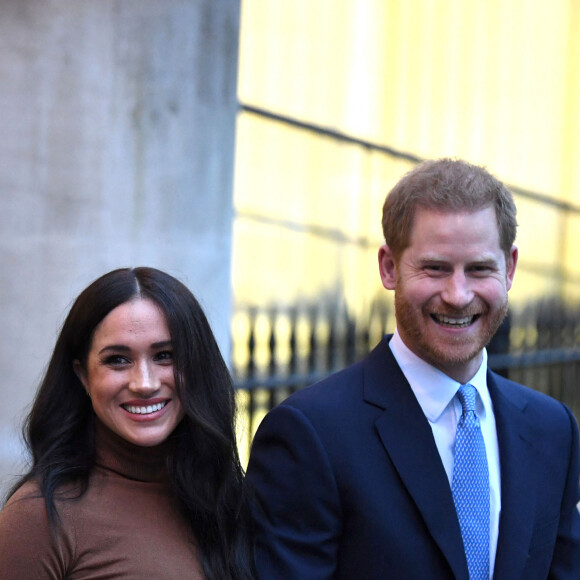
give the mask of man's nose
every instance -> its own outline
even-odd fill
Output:
[[[150,393],[155,391],[160,387],[160,382],[149,362],[144,360],[139,362],[136,366],[132,375],[130,385],[131,390],[142,393]]]
[[[460,309],[470,304],[474,296],[470,281],[462,270],[454,273],[447,278],[446,283],[441,296],[443,301],[457,309]]]

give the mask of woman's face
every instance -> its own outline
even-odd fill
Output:
[[[94,333],[85,369],[75,360],[75,370],[92,400],[93,408],[98,418],[110,429],[126,440],[136,445],[148,447],[160,444],[171,434],[182,419],[184,414],[175,386],[171,338],[164,314],[152,300],[138,298],[122,304],[110,312],[97,327]]]

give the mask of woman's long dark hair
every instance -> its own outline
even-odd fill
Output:
[[[34,479],[39,482],[52,526],[59,525],[54,493],[67,483],[77,483],[81,495],[86,491],[90,474],[95,462],[94,417],[91,403],[73,369],[73,361],[78,360],[85,367],[95,328],[114,308],[137,297],[152,299],[164,312],[172,339],[175,380],[185,417],[173,433],[176,451],[168,460],[168,471],[173,491],[179,500],[200,548],[207,580],[243,580],[253,578],[251,558],[250,523],[243,473],[239,460],[235,437],[235,399],[231,378],[203,311],[192,293],[180,282],[166,273],[147,267],[115,270],[97,279],[79,295],[64,322],[51,359],[24,427],[24,436],[32,457],[32,469],[12,488],[12,494],[27,481]]]

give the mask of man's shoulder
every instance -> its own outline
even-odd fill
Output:
[[[506,396],[516,404],[530,404],[544,406],[554,409],[561,409],[562,403],[556,399],[544,393],[529,387],[523,384],[504,377],[490,370],[487,377],[491,377],[492,381],[492,385],[495,385],[499,392]]]
[[[282,404],[300,408],[315,406],[321,402],[328,410],[328,405],[332,402],[336,403],[353,398],[361,392],[364,372],[363,360],[338,371],[332,373],[326,377],[311,385],[301,389],[287,398]]]
[[[506,408],[522,412],[536,428],[541,429],[551,426],[555,428],[565,428],[573,420],[573,416],[569,408],[562,402],[544,393],[498,375],[490,371],[488,378],[490,385],[490,390],[494,406],[501,405]]]
[[[315,383],[298,391],[286,399],[282,404],[291,406],[303,411],[308,410],[312,411],[319,410],[324,413],[337,412],[341,409],[349,409],[358,404],[362,404],[370,384],[380,383],[380,388],[385,388],[387,377],[392,378],[389,367],[397,364],[388,346],[389,335],[387,336],[369,353],[359,361],[341,370],[335,372]]]

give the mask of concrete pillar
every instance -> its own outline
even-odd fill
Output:
[[[0,493],[22,469],[22,448],[19,438],[19,428],[55,341],[56,333],[74,297],[93,279],[116,267],[150,265],[163,269],[184,281],[201,300],[227,359],[229,346],[230,282],[233,164],[236,106],[236,82],[240,0],[0,0],[0,360],[2,404],[0,408]]]

